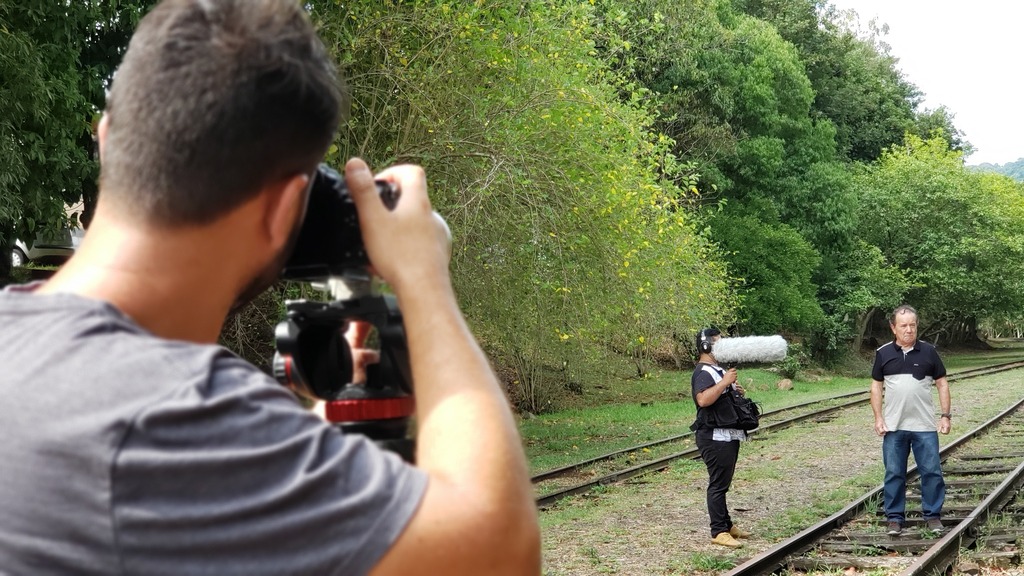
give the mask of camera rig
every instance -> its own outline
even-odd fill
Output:
[[[414,456],[414,441],[408,437],[409,422],[415,408],[405,332],[400,309],[394,296],[381,293],[379,282],[370,273],[355,208],[342,177],[331,168],[321,165],[313,179],[306,214],[293,251],[282,271],[282,279],[304,281],[329,292],[330,300],[326,302],[302,299],[286,301],[286,316],[275,329],[276,352],[273,363],[274,376],[299,394],[325,403],[325,417],[346,433],[360,433],[411,462]],[[366,366],[364,383],[352,381],[357,373],[354,355],[345,334],[351,322],[367,322],[375,331],[374,340],[379,349],[379,361]],[[377,192],[386,206],[393,209],[399,193],[390,183],[377,181]]]

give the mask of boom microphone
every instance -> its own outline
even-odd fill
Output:
[[[787,343],[781,335],[767,336],[728,337],[721,338],[713,344],[712,354],[718,362],[730,364],[741,363],[770,363],[780,361],[786,358],[787,352]]]

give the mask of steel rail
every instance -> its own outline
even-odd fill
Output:
[[[1009,370],[1018,367],[1024,367],[1024,361],[1018,360],[995,365],[971,369],[961,371],[954,374],[949,374],[947,379],[962,378],[970,378],[992,373]]]
[[[531,482],[536,483],[568,474],[602,461],[611,460],[619,456],[633,452],[681,440],[693,435],[693,432],[687,432],[642,444],[621,449],[585,460],[539,473],[531,477]],[[815,404],[861,395],[868,394],[868,390],[850,392],[816,400],[812,400],[764,412],[761,417],[770,416]],[[949,375],[948,380],[976,377],[990,373],[1010,369],[1011,366],[1024,366],[1024,361],[1019,361],[968,370]]]
[[[649,471],[662,469],[668,466],[674,460],[699,456],[699,449],[695,447],[666,456],[597,478],[568,488],[555,491],[537,498],[537,507],[544,508],[561,499],[590,491],[596,487],[616,483]],[[780,430],[802,421],[832,413],[850,407],[869,402],[869,398],[862,398],[839,405],[830,407],[763,426],[751,432],[753,434],[766,432],[770,430]]]
[[[945,574],[946,568],[955,562],[960,550],[976,541],[976,527],[987,521],[991,511],[999,509],[1014,497],[1024,482],[1024,461],[988,496],[966,517],[902,572],[899,576],[915,576],[940,572]]]
[[[875,501],[882,494],[883,486],[879,486],[865,494],[838,512],[762,552],[724,574],[723,576],[761,576],[771,574],[785,567],[786,558],[806,551],[831,531],[845,524],[865,510],[868,502]],[[972,439],[983,433],[989,428],[1002,420],[1024,405],[1024,397],[1010,407],[971,431],[951,442],[940,450],[940,455],[945,456]],[[916,465],[908,469],[908,479],[917,469]]]
[[[542,509],[564,498],[588,492],[597,487],[617,483],[650,471],[664,469],[674,460],[699,456],[699,450],[695,447],[599,477],[595,479],[537,497],[537,506]],[[692,436],[692,432],[617,451],[539,474],[532,478],[533,483],[567,474],[598,462],[610,460],[616,456]],[[753,433],[781,430],[800,422],[869,402],[869,398],[865,398],[801,415],[757,428]],[[972,378],[1008,370],[1024,365],[1024,361],[1017,361],[962,371],[948,376],[949,380]],[[776,409],[762,415],[776,414],[813,404],[865,394],[869,391],[859,391]],[[947,448],[957,445],[958,440],[948,445]]]
[[[540,473],[532,477],[531,482],[536,483],[568,474],[595,463],[613,459],[619,456],[647,448],[678,441],[693,435],[693,431],[685,433],[615,451],[565,466]],[[847,393],[822,399],[809,401],[764,412],[761,417],[770,416],[815,404],[836,400],[840,400],[852,396],[867,394],[867,390]]]

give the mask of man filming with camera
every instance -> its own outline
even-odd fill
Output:
[[[112,85],[99,133],[101,173],[97,212],[81,245],[70,261],[45,283],[11,287],[1,293],[3,378],[0,496],[0,570],[14,574],[539,574],[539,534],[532,491],[516,426],[500,386],[459,311],[449,277],[446,229],[432,214],[423,170],[412,166],[394,166],[376,175],[356,158],[345,165],[345,179],[356,206],[366,251],[376,273],[390,284],[402,308],[417,405],[416,468],[361,436],[345,434],[301,407],[291,391],[215,343],[226,315],[274,283],[302,225],[311,177],[336,133],[340,97],[335,67],[296,0],[163,0],[141,21]],[[392,210],[376,194],[374,178],[393,183],[401,195]]]

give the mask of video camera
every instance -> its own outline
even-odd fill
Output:
[[[305,281],[330,293],[330,301],[286,300],[286,317],[275,329],[276,352],[273,363],[274,377],[301,395],[325,402],[325,417],[346,432],[361,433],[412,463],[415,443],[408,436],[408,424],[414,408],[411,374],[402,315],[394,296],[380,293],[379,281],[370,272],[355,206],[341,174],[325,165],[320,165],[312,182],[306,214],[293,252],[283,269],[281,279]],[[354,371],[353,354],[344,334],[352,321],[366,321],[376,330],[375,344],[379,347],[379,362],[367,366],[366,382],[353,382]],[[376,181],[377,191],[386,207],[394,209],[400,192],[389,182]]]

